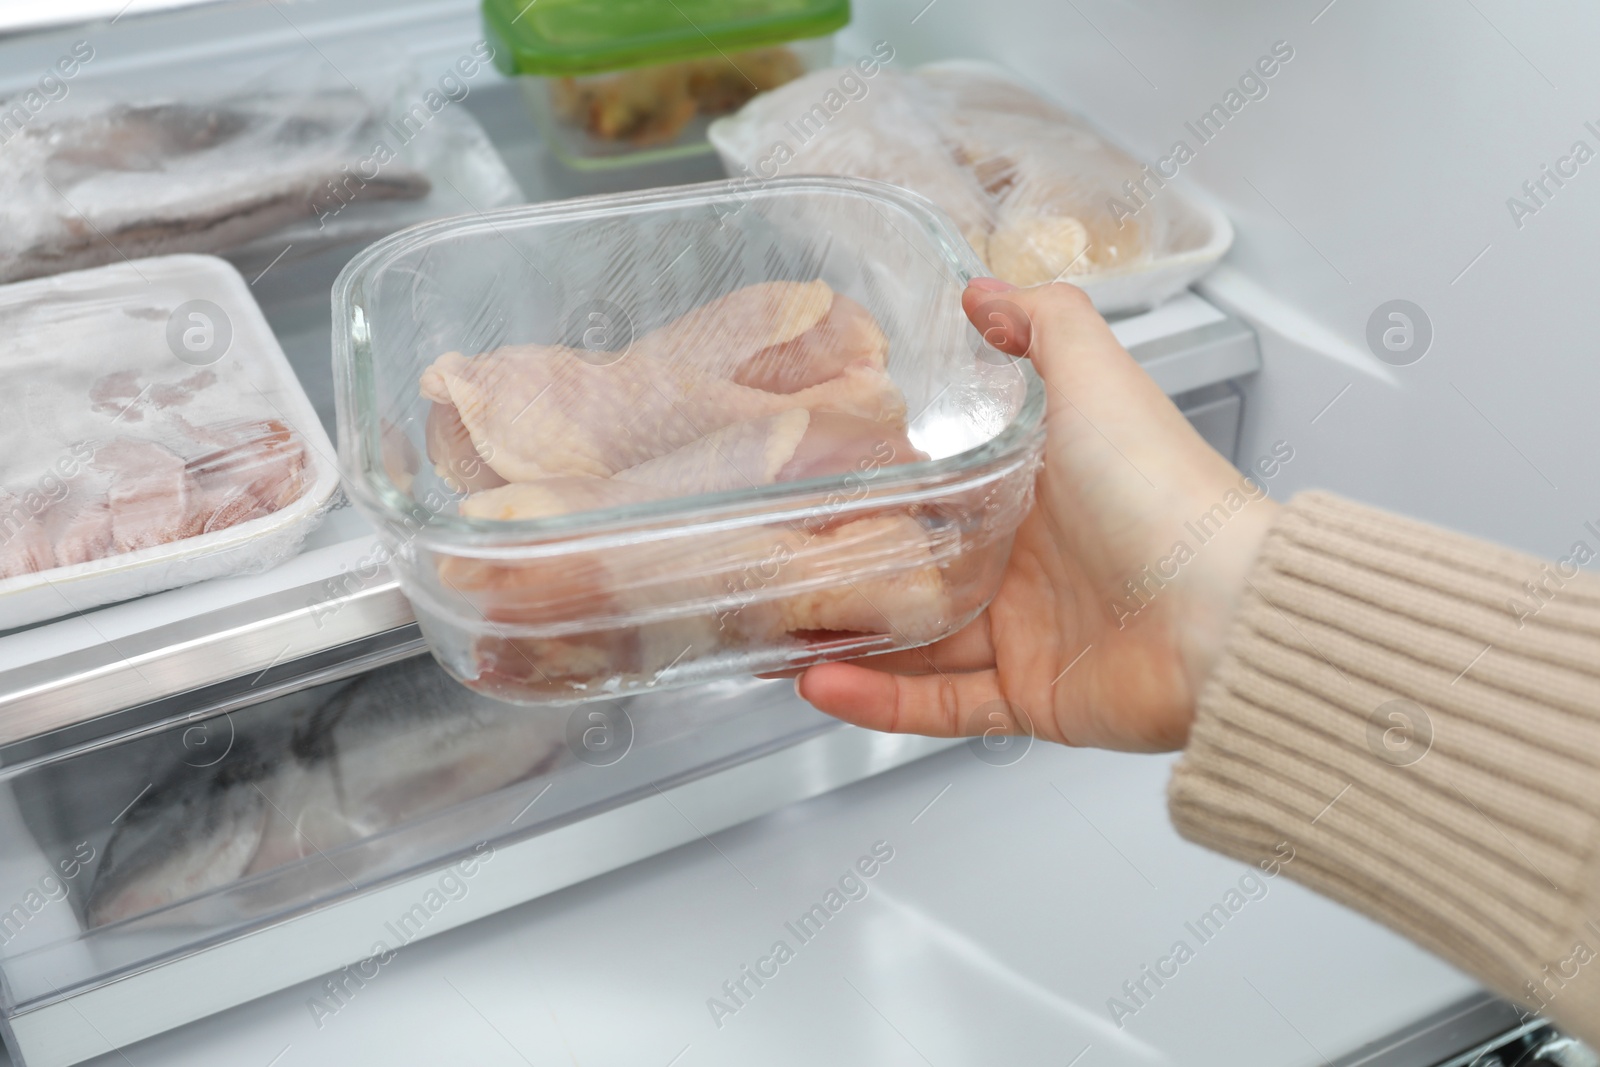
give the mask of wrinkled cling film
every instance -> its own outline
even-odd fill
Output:
[[[385,58],[357,71],[354,83],[314,55],[246,76],[229,73],[202,82],[146,84],[136,79],[81,86],[68,98],[7,138],[0,160],[0,182],[9,192],[0,209],[0,283],[151,256],[185,252],[232,253],[242,250],[265,264],[293,244],[296,258],[322,244],[381,235],[416,220],[459,211],[451,186],[463,187],[478,207],[521,201],[521,194],[473,119],[401,61]],[[486,70],[487,56],[468,52],[459,61],[461,70]],[[472,87],[453,65],[447,72],[460,100]]]
[[[1137,162],[1104,139],[1079,117],[1043,99],[1000,73],[971,62],[950,62],[904,72],[882,69],[868,82],[854,80],[864,90],[836,107],[818,106],[840,83],[840,69],[818,70],[750,102],[738,115],[719,124],[712,135],[734,171],[765,177],[774,170],[783,175],[826,174],[883,180],[923,194],[944,209],[995,276],[1024,287],[1058,280],[1079,281],[1138,271],[1171,256],[1200,248],[1210,236],[1185,200],[1163,195]]]
[[[139,560],[148,573],[142,577],[127,568],[109,579],[116,591],[98,598],[80,581],[72,594],[99,603],[213,576],[204,554],[227,548],[226,573],[263,568],[287,554],[309,526],[284,539],[276,524],[254,548],[232,533],[292,507],[318,485],[321,496],[331,490],[331,456],[317,454],[306,430],[315,420],[236,272],[220,260],[183,256],[152,259],[0,287],[0,328],[8,340],[0,365],[8,389],[0,401],[0,580],[1,588],[42,585],[104,567],[123,557]],[[44,597],[55,615],[72,610],[78,601]],[[10,616],[13,600],[4,600],[0,610]]]
[[[1027,379],[1007,357],[993,363],[960,310],[961,271],[934,230],[945,225],[917,201],[883,201],[827,179],[743,201],[725,185],[657,197],[654,208],[574,208],[570,224],[555,207],[498,219],[491,234],[421,235],[366,282],[375,389],[355,415],[378,432],[387,477],[421,505],[410,514],[379,513],[425,633],[448,668],[470,685],[507,700],[564,701],[780,667],[799,657],[825,658],[925,644],[962,626],[992,595],[1014,531],[1031,501],[1032,444],[1020,440],[992,472],[952,488],[963,455],[999,435],[1018,417]],[[435,533],[445,516],[470,522],[469,532]]]

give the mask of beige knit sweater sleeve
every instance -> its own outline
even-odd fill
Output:
[[[1318,493],[1300,495],[1284,509],[1255,564],[1224,658],[1202,693],[1191,740],[1170,784],[1170,812],[1183,835],[1199,843],[1252,862],[1270,858],[1282,841],[1296,849],[1285,873],[1395,929],[1528,1008],[1554,1018],[1574,1034],[1600,1046],[1600,582],[1576,568],[1600,548],[1600,532],[1585,530],[1569,556],[1554,564]]]

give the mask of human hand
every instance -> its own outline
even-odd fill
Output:
[[[796,679],[797,692],[816,707],[846,721],[880,731],[956,736],[1003,728],[1069,744],[1141,751],[1172,749],[1185,743],[1198,691],[1219,657],[1248,572],[1278,507],[1207,444],[1114,337],[1083,291],[1064,282],[1020,290],[994,279],[976,279],[962,297],[968,316],[996,349],[1031,359],[1048,390],[1047,442],[1033,509],[1021,527],[995,600],[974,622],[946,639],[922,648],[809,668]],[[1204,543],[1187,526],[1211,514]],[[1180,540],[1190,548],[1189,559],[1175,561]],[[1158,565],[1174,578],[1151,578]]]

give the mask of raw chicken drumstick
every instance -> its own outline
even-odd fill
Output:
[[[886,374],[865,361],[851,365],[834,379],[791,394],[769,393],[656,360],[625,358],[611,366],[597,366],[570,349],[513,345],[470,360],[454,352],[440,358],[423,376],[423,395],[432,401],[453,403],[469,434],[473,447],[495,473],[512,482],[559,474],[588,474],[607,476],[699,439],[729,424],[797,407],[834,411],[891,423],[904,421],[905,401]]]
[[[936,546],[917,521],[903,514],[860,516],[835,527],[767,527],[719,532],[695,539],[689,549],[676,540],[650,541],[593,552],[505,562],[451,558],[441,561],[440,581],[493,623],[548,626],[571,620],[633,619],[663,613],[662,621],[549,638],[492,639],[479,652],[523,685],[581,682],[599,672],[647,673],[664,668],[687,649],[771,642],[790,632],[890,632],[920,642],[948,623],[952,607],[939,566],[954,542]],[[898,429],[846,415],[793,411],[736,425],[609,479],[590,476],[554,477],[475,493],[460,506],[464,516],[502,520],[547,518],[576,512],[853,471],[867,478],[880,466],[926,459]],[[767,589],[800,592],[785,596],[762,595]],[[858,577],[841,585],[841,571]]]
[[[795,409],[773,416],[729,426],[696,442],[606,478],[590,475],[565,475],[509,484],[471,494],[459,505],[462,516],[498,520],[538,519],[628,504],[855,472],[865,475],[885,466],[926,460],[926,455],[912,446],[903,429],[852,416]]]
[[[836,378],[849,364],[863,360],[882,370],[886,363],[888,340],[866,308],[818,280],[809,283],[767,282],[746,286],[697,308],[640,338],[631,352],[680,364],[701,366],[709,374],[769,392],[790,393]]]
[[[960,551],[958,534],[931,537],[915,519],[900,513],[857,520],[820,533],[799,529],[764,528],[743,534],[722,534],[696,547],[706,554],[688,558],[682,545],[646,544],[603,557],[587,556],[590,567],[573,568],[573,560],[549,561],[519,573],[512,567],[482,569],[476,578],[509,579],[513,588],[473,589],[473,600],[486,604],[486,617],[496,621],[495,594],[505,595],[502,603],[526,607],[529,581],[554,598],[544,604],[549,618],[584,619],[585,629],[545,636],[515,636],[499,629],[477,641],[478,688],[514,699],[538,692],[554,695],[619,674],[652,675],[724,648],[761,648],[794,635],[815,642],[850,634],[887,634],[897,643],[918,644],[944,633],[962,609],[940,569]],[[728,566],[729,558],[759,561],[741,569]],[[658,615],[650,621],[637,623],[640,613]],[[626,625],[608,619],[626,614]]]
[[[689,496],[880,468],[888,465],[924,460],[928,457],[913,447],[902,428],[836,412],[793,409],[767,418],[732,424],[698,441],[617,473],[614,479],[661,488],[674,496]]]
[[[453,407],[467,437],[454,432],[449,411],[430,414],[430,454],[441,477],[454,484],[465,484],[456,473],[476,457],[506,481],[527,481],[556,474],[610,475],[697,440],[728,425],[796,408],[837,412],[897,425],[905,420],[905,401],[884,370],[887,343],[869,313],[819,283],[765,283],[737,291],[644,336],[613,362],[601,364],[592,353],[556,346],[512,345],[470,359],[456,352],[443,355],[422,375],[421,392],[429,401]],[[740,380],[793,390],[781,393]]]
[[[894,643],[921,643],[947,630],[960,608],[943,571],[962,550],[956,525],[926,525],[905,511],[863,510],[859,502],[876,470],[928,459],[905,434],[905,400],[886,372],[888,341],[867,309],[819,282],[750,285],[704,305],[641,337],[607,364],[592,353],[554,346],[511,346],[472,358],[450,352],[423,375],[429,457],[450,488],[469,492],[459,511],[469,520],[528,521],[838,475],[855,475],[813,521],[715,529],[689,539],[641,532],[628,543],[574,552],[554,541],[548,554],[505,559],[446,556],[438,561],[439,592],[491,625],[476,644],[477,688],[508,697],[570,693],[619,674],[648,676],[721,650],[758,649],[780,642],[830,640],[846,635],[892,635]]]

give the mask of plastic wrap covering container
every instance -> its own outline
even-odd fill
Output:
[[[497,64],[507,75],[522,75],[527,102],[556,157],[576,168],[615,167],[709,152],[705,131],[709,119],[732,111],[754,96],[833,61],[833,33],[849,22],[850,0],[541,0],[536,6],[523,0],[483,0],[483,15],[488,39],[494,43]]]
[[[0,770],[0,831],[7,849],[0,871],[0,970],[7,1015],[129,975],[368,894],[369,901],[337,933],[366,959],[351,969],[371,980],[405,944],[521,899],[497,872],[517,862],[506,847],[669,790],[718,766],[787,745],[837,726],[796,700],[787,684],[749,681],[549,712],[511,706],[464,690],[425,655],[413,656],[250,705],[271,685],[194,694],[130,713],[148,725],[52,749]],[[217,1009],[210,984],[190,994]],[[271,956],[253,968],[276,973],[282,962]],[[412,880],[399,896],[382,890]],[[288,956],[318,951],[314,940]]]
[[[226,574],[263,569],[295,552],[339,482],[333,447],[244,281],[231,265],[215,257],[182,255],[133,261],[0,287],[0,377],[8,384],[0,400],[0,630]]]
[[[1017,526],[1029,508],[1042,438],[1043,388],[1029,366],[988,348],[959,307],[965,282],[983,269],[945,217],[919,196],[876,183],[816,177],[747,185],[727,183],[571,201],[422,226],[374,245],[349,265],[334,288],[335,366],[342,460],[354,502],[377,526],[430,645],[447,669],[472,687],[513,701],[566,701],[781,669],[933,642],[970,621],[994,594]]]
[[[487,47],[481,44],[438,79],[427,81],[406,62],[380,54],[336,70],[314,49],[286,62],[274,54],[237,56],[227,66],[183,64],[86,79],[37,119],[6,130],[0,177],[8,195],[0,205],[0,282],[170,253],[227,253],[253,277],[269,266],[284,266],[333,244],[368,241],[420,220],[523,201],[521,192],[480,127],[459,103],[491,72]]]
[[[752,100],[737,114],[714,122],[709,135],[730,174],[766,179],[779,175],[828,174],[880,179],[922,193],[946,211],[995,276],[1024,287],[1065,279],[1085,289],[1103,313],[1149,307],[1184,289],[1220,259],[1232,243],[1232,227],[1219,211],[1186,197],[1170,180],[1117,149],[1081,118],[1045,100],[991,64],[966,59],[925,65],[910,73],[884,69],[865,79],[853,67],[819,71]]]

